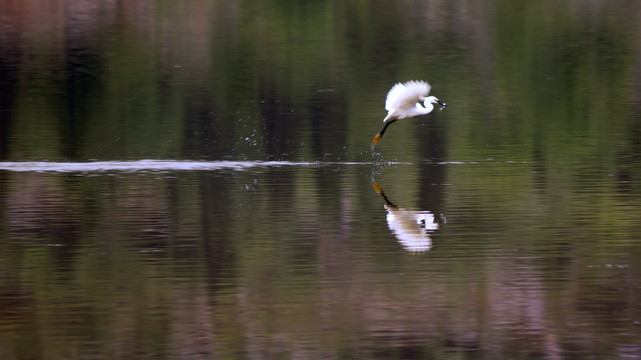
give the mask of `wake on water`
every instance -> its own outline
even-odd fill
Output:
[[[0,170],[19,172],[108,172],[112,171],[127,172],[150,171],[200,171],[223,170],[233,170],[240,171],[255,168],[280,167],[305,167],[316,168],[339,165],[344,166],[364,165],[381,166],[386,166],[404,164],[397,162],[307,162],[277,161],[191,161],[169,160],[137,160],[135,161],[107,161],[83,162],[0,162]]]

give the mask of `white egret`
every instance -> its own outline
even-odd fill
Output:
[[[422,252],[429,251],[432,246],[431,234],[439,229],[439,224],[436,220],[434,214],[426,210],[412,210],[402,207],[396,205],[389,200],[378,183],[375,180],[372,185],[375,191],[384,198],[385,204],[384,206],[387,211],[387,221],[388,227],[393,234],[405,249],[414,252]]]
[[[434,108],[434,104],[440,104],[442,110],[447,104],[432,96],[426,96],[429,94],[431,87],[427,82],[421,81],[410,81],[403,83],[398,83],[391,88],[387,95],[385,107],[389,114],[384,119],[384,127],[373,139],[372,144],[376,145],[380,140],[389,125],[398,120],[430,113]]]

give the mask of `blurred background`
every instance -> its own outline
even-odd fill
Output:
[[[565,0],[561,1],[460,0],[349,1],[88,0],[0,1],[0,357],[4,359],[366,359],[620,359],[641,358],[641,5],[638,1]],[[396,82],[427,80],[436,96],[449,104],[445,110],[394,123],[374,150],[369,143],[382,126],[386,93]],[[97,161],[112,165],[131,161],[132,169],[81,170],[71,165]],[[183,170],[180,164],[207,163],[205,170]]]

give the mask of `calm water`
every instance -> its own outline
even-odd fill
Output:
[[[0,0],[0,359],[641,359],[641,48],[640,5],[635,1],[557,1],[519,2],[500,0],[471,2],[265,1],[51,1],[41,4]],[[369,144],[382,125],[385,95],[395,82],[428,79],[434,94],[449,104],[446,110],[393,124],[375,150]]]

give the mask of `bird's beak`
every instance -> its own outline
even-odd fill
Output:
[[[448,105],[444,102],[439,100],[436,100],[438,104],[442,106],[442,107],[446,107]]]

